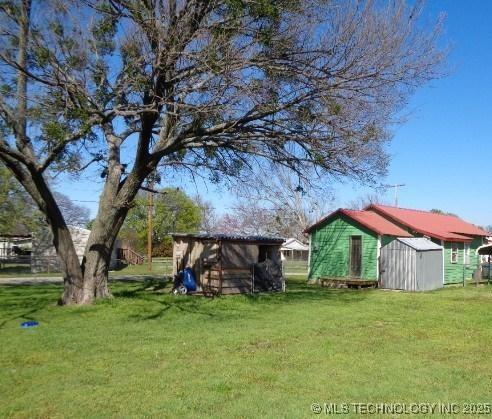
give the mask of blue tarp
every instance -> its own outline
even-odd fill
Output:
[[[192,291],[196,291],[197,287],[197,286],[194,274],[191,268],[185,268],[183,274],[183,285],[187,288],[188,292]]]

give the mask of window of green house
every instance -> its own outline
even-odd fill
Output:
[[[464,245],[464,263],[465,265],[469,265],[470,263],[470,244],[466,243]]]
[[[452,243],[451,246],[451,263],[457,263],[458,261],[458,244],[456,243]]]

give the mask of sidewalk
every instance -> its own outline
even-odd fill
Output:
[[[63,283],[63,279],[61,276],[45,277],[34,277],[36,276],[29,277],[26,276],[22,277],[8,277],[0,278],[0,285],[26,285],[49,284],[59,284]],[[116,276],[109,275],[109,282],[118,281],[143,281],[146,279],[168,279],[168,276],[164,276],[160,275],[159,276],[147,275],[123,275],[125,276],[115,275]]]

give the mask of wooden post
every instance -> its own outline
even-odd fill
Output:
[[[148,270],[152,272],[152,229],[153,207],[153,193],[150,191],[148,191],[148,218],[147,222],[148,226],[147,230],[147,250],[148,266]],[[153,183],[152,180],[149,184],[149,189],[153,189]]]

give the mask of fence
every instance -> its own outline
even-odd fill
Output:
[[[26,275],[32,273],[32,268],[31,264],[32,260],[30,255],[13,255],[7,256],[0,257],[0,275],[5,276],[9,276]],[[46,264],[45,271],[48,272],[53,272],[57,271],[58,261],[57,257],[53,257],[43,262]]]
[[[288,260],[288,259],[283,261],[283,265],[284,275],[288,276],[291,275],[307,275],[308,271],[308,261],[306,260]]]
[[[52,274],[59,273],[59,264],[57,256],[39,257],[23,256],[18,256],[14,257],[6,257],[0,258],[0,275],[5,276],[27,275],[35,273],[48,274]],[[144,258],[143,263],[138,265],[129,265],[126,261],[119,259],[116,260],[116,265],[111,268],[116,275],[149,274],[148,260]],[[307,275],[308,267],[307,261],[299,261],[285,260],[283,264],[285,276],[294,275]],[[172,272],[172,258],[166,257],[154,257],[152,260],[152,274],[157,274],[170,275]]]
[[[172,271],[172,257],[153,257],[152,260],[152,266],[167,272],[171,273]],[[146,260],[144,263],[148,261]]]
[[[483,280],[487,280],[487,282],[490,282],[492,279],[492,268],[491,264],[487,263],[482,263],[481,269],[482,267],[482,272],[481,279]]]
[[[34,273],[58,273],[60,270],[59,260],[57,256],[33,257],[30,254],[25,256],[9,256],[0,258],[0,274],[7,275],[24,275]]]
[[[140,274],[147,274],[151,273],[158,275],[172,275],[172,258],[166,257],[152,257],[152,269],[150,273],[149,268],[149,266],[147,257],[143,257],[143,263],[136,265],[129,265],[122,261],[118,261],[122,263],[114,270],[119,274],[123,275]]]

